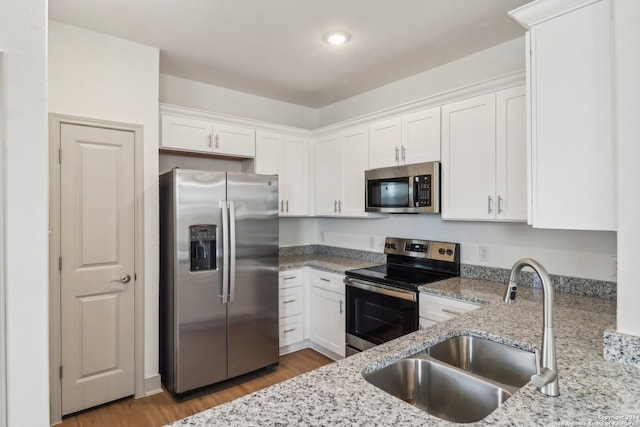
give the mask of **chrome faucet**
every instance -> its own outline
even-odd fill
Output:
[[[559,395],[559,389],[558,374],[553,327],[553,301],[554,291],[552,282],[545,268],[536,261],[528,258],[524,258],[517,261],[512,267],[507,288],[504,297],[504,301],[509,304],[515,302],[516,296],[517,285],[521,272],[524,267],[530,267],[536,272],[542,282],[543,294],[543,325],[542,360],[538,351],[536,349],[536,369],[537,373],[531,377],[531,381],[540,391],[543,394],[554,397]]]

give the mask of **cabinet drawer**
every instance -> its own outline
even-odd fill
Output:
[[[296,269],[294,270],[287,270],[279,272],[279,288],[282,289],[297,286],[303,286],[303,269]]]
[[[332,292],[336,292],[344,296],[345,290],[345,286],[343,282],[345,276],[327,272],[315,270],[313,272],[313,286],[315,286]]]
[[[419,297],[420,298],[419,309],[419,316],[426,319],[438,322],[450,319],[460,314],[480,308],[481,305],[462,301],[449,298],[423,294],[421,293]]]
[[[300,313],[299,315],[291,316],[286,318],[280,319],[279,328],[279,333],[280,347],[284,346],[299,342],[303,340],[303,317]]]
[[[303,287],[299,286],[300,287],[293,287],[280,290],[279,297],[279,317],[282,318],[294,315],[301,314],[303,311]]]

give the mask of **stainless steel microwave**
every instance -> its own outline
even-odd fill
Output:
[[[424,163],[373,169],[365,171],[365,212],[406,213],[440,213],[440,162],[428,162]]]

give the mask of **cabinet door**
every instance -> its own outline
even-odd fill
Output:
[[[316,344],[332,352],[344,357],[345,353],[345,327],[344,296],[338,293],[332,292],[312,285],[311,290],[311,341]]]
[[[260,131],[256,131],[256,152],[254,172],[258,174],[278,175],[280,170],[279,164],[281,153],[282,135],[275,133]]]
[[[409,164],[441,160],[441,120],[440,107],[436,107],[430,109],[406,115],[402,117],[402,144],[400,156],[402,163]]]
[[[497,162],[496,166],[497,204],[497,219],[512,221],[526,221],[527,217],[527,154],[526,91],[524,85],[496,92],[496,138]]]
[[[280,178],[279,182],[280,196],[282,202],[282,208],[281,215],[300,216],[305,216],[309,214],[310,189],[310,145],[309,141],[303,138],[284,135],[283,137]]]
[[[491,93],[442,106],[442,191],[441,198],[443,219],[471,219],[486,220],[495,218],[495,94]]]
[[[400,160],[401,136],[401,117],[376,122],[370,125],[369,130],[369,168],[377,168],[397,165]]]
[[[338,204],[342,195],[342,184],[343,180],[342,167],[343,162],[342,141],[339,135],[333,135],[321,138],[315,142],[315,153],[314,157],[315,171],[315,212],[317,215],[330,216],[339,215]]]
[[[213,129],[212,122],[206,120],[162,114],[162,125],[161,148],[195,151],[211,153],[212,139]]]
[[[241,127],[223,124],[216,124],[214,127],[214,139],[212,147],[212,151],[217,154],[250,158],[255,158],[255,130]]]
[[[339,205],[340,214],[346,216],[366,216],[367,214],[364,209],[365,187],[364,173],[368,168],[368,128],[364,127],[350,130],[343,134],[342,142],[343,146],[342,167],[343,171],[342,194],[341,202]]]
[[[571,229],[616,230],[614,155],[612,130],[611,17],[609,1],[600,1],[548,20],[531,28],[532,140],[532,222],[534,227]]]

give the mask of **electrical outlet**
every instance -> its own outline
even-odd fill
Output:
[[[370,249],[374,249],[375,245],[375,238],[374,236],[370,236],[369,239],[369,247]]]
[[[479,260],[482,262],[489,262],[490,260],[490,250],[489,246],[484,245],[480,245],[479,248]]]

